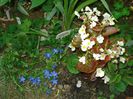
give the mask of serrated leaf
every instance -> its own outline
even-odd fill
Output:
[[[0,6],[2,6],[6,4],[6,3],[10,1],[8,0],[0,0]]]
[[[78,74],[80,72],[75,68],[77,67],[75,67],[78,62],[78,58],[76,54],[72,54],[70,55],[66,58],[67,68],[69,72],[74,74]]]
[[[30,8],[31,9],[32,9],[39,6],[45,2],[47,0],[31,0],[32,4]]]
[[[23,14],[29,16],[28,12],[27,12],[23,6],[22,7],[21,3],[18,3],[17,9]]]

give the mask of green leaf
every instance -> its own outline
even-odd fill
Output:
[[[50,21],[56,13],[57,11],[56,7],[54,7],[51,12],[49,12],[46,18],[46,20]]]
[[[131,77],[127,76],[123,78],[123,81],[129,85],[133,86],[133,77]]]
[[[121,12],[123,16],[128,16],[130,13],[129,9],[127,8],[123,8]]]
[[[69,72],[74,74],[78,74],[79,72],[75,67],[78,62],[78,58],[76,54],[72,54],[70,55],[66,58],[67,68]]]
[[[47,0],[31,0],[32,4],[30,8],[31,9],[32,9],[39,6],[45,2]]]
[[[2,6],[6,4],[6,3],[10,1],[8,0],[0,0],[0,6]]]
[[[116,84],[115,85],[116,90],[118,90],[120,92],[124,92],[126,89],[127,85],[123,82],[122,81]]]
[[[23,6],[22,7],[21,3],[18,3],[17,9],[23,14],[29,16],[28,12],[27,12]]]
[[[133,46],[133,40],[131,40],[127,42],[126,45],[126,46],[131,47],[129,46]]]
[[[111,62],[108,64],[109,71],[111,72],[115,72],[117,68],[116,64],[115,64]]]
[[[129,60],[127,63],[128,66],[133,66],[133,60]]]
[[[119,74],[114,75],[116,76],[111,77],[110,83],[117,83],[121,81],[121,75]]]
[[[119,68],[122,69],[126,67],[127,65],[128,64],[119,63]]]
[[[97,1],[98,0],[88,0],[84,2],[79,5],[75,10],[75,11],[79,11],[78,12],[83,8],[86,6],[91,4]],[[73,13],[72,19],[75,15]]]
[[[124,6],[122,2],[116,2],[114,5],[115,9],[118,10],[123,8]]]
[[[104,6],[108,11],[111,15],[112,15],[112,14],[106,1],[105,0],[101,0],[101,1]]]
[[[55,7],[60,11],[62,15],[64,14],[64,10],[63,5],[61,1],[56,1],[55,3]]]

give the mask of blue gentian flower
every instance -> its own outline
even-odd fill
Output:
[[[45,53],[44,55],[46,59],[50,59],[52,56],[52,54],[50,53]]]
[[[53,64],[52,67],[54,69],[58,66],[55,64]]]
[[[34,77],[30,77],[29,79],[32,84],[36,84],[36,81]]]
[[[44,77],[49,79],[51,75],[49,70],[44,70],[43,73],[44,73]]]
[[[51,51],[55,54],[58,54],[59,52],[59,50],[55,48]]]
[[[39,85],[41,81],[40,78],[41,77],[37,77],[36,79],[35,77],[36,83],[36,85]]]
[[[51,76],[56,77],[58,76],[58,73],[56,71],[52,71],[54,72],[51,72]]]
[[[21,83],[24,83],[26,79],[24,76],[21,76],[19,79],[20,84]]]
[[[59,49],[59,53],[62,54],[63,53],[63,49]]]
[[[31,77],[29,79],[32,84],[35,85],[39,85],[41,81],[40,78],[40,77],[35,78]]]
[[[52,85],[56,85],[58,82],[58,80],[54,78],[54,79],[51,80]]]

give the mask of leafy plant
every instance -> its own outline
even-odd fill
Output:
[[[122,63],[116,64],[110,62],[108,65],[108,69],[106,71],[107,74],[110,78],[110,84],[109,82],[111,92],[114,94],[118,94],[116,95],[120,94],[120,93],[125,91],[128,85],[133,86],[133,79],[132,74],[133,76],[132,68],[129,67],[132,66],[133,66],[132,60],[130,60],[125,64]]]
[[[51,20],[52,16],[53,17],[59,10],[60,12],[63,17],[64,29],[66,30],[70,29],[70,27],[73,21],[75,16],[74,11],[79,11],[86,6],[92,4],[98,0],[88,0],[81,2],[80,0],[80,4],[78,0],[69,0],[71,1],[67,0],[63,0],[65,1],[59,0],[56,1],[54,1],[55,6],[53,8],[51,12],[51,13],[48,14],[47,19],[50,20]],[[107,4],[105,0],[101,0],[101,1],[107,10],[111,13]]]
[[[64,58],[64,60],[67,66],[67,68],[69,72],[74,74],[78,74],[80,72],[76,69],[76,65],[78,62],[78,58],[76,54],[72,54],[68,55],[68,56]]]
[[[124,16],[129,16],[130,15],[130,11],[128,7],[124,6],[123,2],[119,1],[115,2],[113,6],[115,7],[113,7],[114,9],[112,12],[112,13],[116,19],[118,19]]]

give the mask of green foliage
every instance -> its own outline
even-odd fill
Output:
[[[46,2],[47,4],[51,4],[51,6],[49,8],[46,8],[47,6],[44,5],[43,9],[44,9],[44,11],[46,11],[46,12],[49,11],[49,9],[51,9],[51,12],[49,12],[47,18],[46,18],[47,20],[51,20],[52,18],[56,13],[60,12],[63,17],[64,28],[66,30],[70,29],[71,26],[73,21],[75,17],[74,11],[80,11],[82,8],[84,8],[85,6],[95,3],[97,0],[86,0],[86,1],[80,1],[80,4],[78,0],[65,0],[63,1],[63,0],[54,0],[53,3],[49,1],[49,2],[48,1]],[[110,12],[109,8],[105,0],[101,0],[102,3],[105,7]],[[45,9],[47,9],[47,10],[45,10]],[[52,7],[52,6],[54,6]]]
[[[116,2],[115,2],[113,6],[114,6],[114,10],[112,12],[115,18],[118,19],[124,16],[129,16],[130,12],[128,7],[124,6],[123,2],[119,1],[118,1]]]
[[[75,68],[77,67],[75,67],[78,62],[79,59],[78,58],[76,54],[72,54],[68,55],[65,59],[65,63],[67,64],[67,68],[69,72],[74,74],[78,74],[80,72]]]
[[[39,6],[45,2],[47,0],[31,0],[32,4],[30,8],[31,9],[32,9]]]
[[[17,7],[18,11],[19,11],[23,14],[29,16],[29,14],[22,5],[21,3],[18,3]]]
[[[128,67],[131,65],[132,65],[132,61],[130,59],[128,62],[124,64],[123,63],[115,64],[114,62],[114,64],[110,62],[109,64],[108,62],[108,69],[105,70],[109,77],[110,77],[110,81],[109,83],[110,87],[110,91],[114,94],[118,94],[116,95],[120,94],[120,93],[125,91],[128,85],[132,85],[131,86],[133,85],[133,80],[131,75],[133,75],[132,68]]]
[[[8,0],[0,0],[0,6],[2,6],[6,4],[6,3],[10,1]]]

